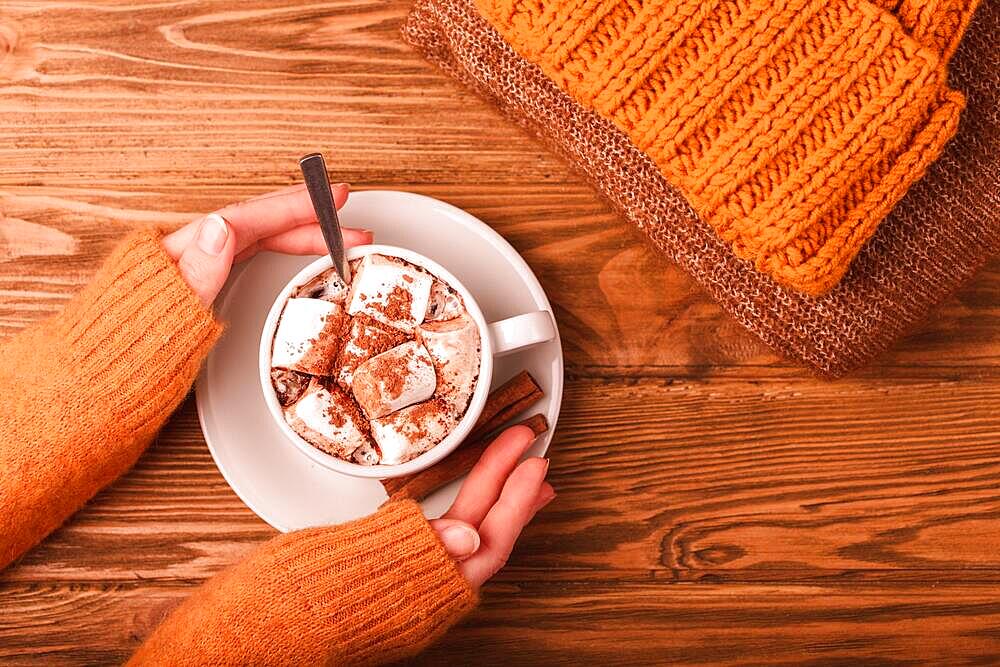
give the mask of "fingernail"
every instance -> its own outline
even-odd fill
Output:
[[[350,185],[347,183],[339,183],[334,186],[334,187],[339,189],[343,189],[349,192],[350,190]]]
[[[533,510],[536,513],[551,503],[555,498],[557,494],[552,488],[545,491],[544,495],[539,496],[536,500]]]
[[[548,472],[550,464],[550,459],[547,457],[544,458],[545,464],[545,475]]]
[[[441,535],[442,540],[446,546],[448,552],[454,557],[464,557],[469,556],[476,552],[480,545],[480,537],[477,531],[468,526],[456,525],[445,528]]]
[[[209,255],[216,256],[222,252],[226,244],[229,233],[228,225],[222,217],[214,213],[206,216],[202,221],[200,225],[197,237],[197,243],[199,248],[205,253]]]

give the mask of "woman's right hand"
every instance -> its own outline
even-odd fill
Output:
[[[263,250],[300,255],[321,255],[328,252],[305,185],[299,184],[231,205],[191,222],[163,238],[162,244],[166,252],[177,264],[183,278],[207,307],[211,304],[225,283],[234,262],[240,262]],[[344,241],[347,248],[373,242],[371,231],[344,228]],[[349,188],[346,183],[332,186],[335,204],[339,209],[347,202]]]
[[[456,500],[444,516],[430,522],[447,550],[458,562],[458,569],[474,588],[478,589],[504,566],[522,529],[531,521],[535,514],[555,498],[555,490],[545,479],[548,468],[548,459],[533,457],[517,463],[535,440],[534,431],[524,426],[516,426],[507,429],[488,447],[463,483]]]

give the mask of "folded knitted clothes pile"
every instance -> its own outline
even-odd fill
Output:
[[[640,2],[571,0],[419,0],[404,29],[404,36],[429,58],[491,100],[573,162],[623,215],[647,232],[656,245],[689,272],[740,321],[777,350],[833,377],[861,364],[885,348],[1000,249],[1000,162],[995,154],[1000,133],[1000,64],[995,46],[1000,38],[1000,11],[988,3],[976,13],[966,38],[958,44],[975,4],[972,0],[861,0],[758,2],[665,0]],[[957,48],[948,83],[944,68]]]

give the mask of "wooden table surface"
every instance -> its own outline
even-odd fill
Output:
[[[567,391],[552,453],[551,479],[560,496],[527,530],[508,566],[486,589],[479,609],[416,662],[466,664],[689,663],[1000,662],[1000,266],[996,261],[872,367],[838,382],[823,382],[770,353],[610,212],[571,170],[477,98],[422,61],[397,35],[409,1],[3,0],[0,16],[0,329],[4,336],[61,307],[129,227],[189,220],[198,213],[297,180],[296,157],[319,148],[333,158],[334,176],[364,188],[395,188],[439,197],[471,211],[508,238],[535,270],[556,308],[567,361]],[[94,664],[124,660],[165,613],[204,580],[275,533],[236,498],[212,463],[189,398],[136,468],[0,577],[0,664]]]

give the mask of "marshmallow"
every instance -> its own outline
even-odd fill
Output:
[[[292,404],[303,394],[310,381],[310,376],[298,372],[275,368],[271,370],[271,382],[279,401],[280,405],[285,406]]]
[[[347,309],[350,315],[364,313],[387,325],[409,332],[423,321],[427,309],[433,278],[428,274],[400,261],[379,255],[366,255],[360,263],[353,279]]]
[[[381,459],[381,454],[376,446],[369,442],[367,442],[357,449],[352,456],[353,461],[361,465],[376,465],[380,463]]]
[[[344,389],[350,389],[355,370],[363,363],[375,356],[407,341],[405,333],[393,328],[388,327],[368,317],[360,316],[352,319],[350,328],[344,338],[344,344],[339,356],[338,382]]]
[[[359,366],[353,375],[352,385],[355,398],[370,419],[381,417],[429,398],[433,395],[436,387],[436,375],[432,359],[425,348],[419,343],[410,341],[373,357]]]
[[[432,284],[427,311],[424,320],[429,322],[436,321],[451,320],[464,314],[465,310],[463,302],[457,292],[441,280],[435,279]]]
[[[480,343],[478,326],[471,317],[465,315],[451,320],[436,322],[426,322],[417,329],[417,339],[421,341],[433,360],[438,378],[437,396],[445,400],[451,408],[461,415],[465,410],[473,392],[480,367]]]
[[[287,302],[281,316],[273,342],[271,364],[273,368],[292,370],[315,375],[331,374],[337,355],[340,333],[344,323],[343,309],[340,305],[320,299],[304,298],[291,298]]]
[[[399,464],[412,459],[433,447],[446,437],[459,421],[442,399],[433,399],[406,408],[385,416],[371,421],[372,433],[381,453],[380,463],[386,465]]]
[[[350,398],[336,386],[328,388],[318,381],[314,379],[302,397],[295,403],[285,409],[285,418],[293,430],[310,443],[326,453],[346,459],[350,457],[355,451],[369,442],[365,434],[361,431],[360,426],[364,418],[360,415]]]
[[[294,296],[298,297],[319,299],[339,303],[345,302],[348,294],[348,287],[334,269],[329,269],[316,276],[295,291]]]

